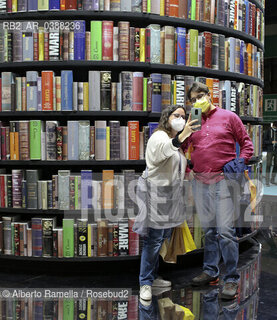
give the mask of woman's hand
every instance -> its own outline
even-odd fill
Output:
[[[198,121],[197,119],[193,120],[191,120],[191,114],[190,114],[187,122],[182,132],[178,135],[178,139],[180,143],[184,142],[184,140],[185,140],[194,132],[196,128],[200,127],[200,124],[196,125],[192,125]]]

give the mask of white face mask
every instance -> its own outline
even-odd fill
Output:
[[[175,118],[171,120],[170,124],[173,130],[178,131],[178,132],[183,130],[185,126],[186,122],[182,117],[178,117],[180,118]]]

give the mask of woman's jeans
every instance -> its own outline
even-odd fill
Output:
[[[222,180],[216,183],[208,185],[196,180],[193,180],[193,191],[196,208],[205,236],[204,259],[203,271],[213,277],[219,276],[219,269],[218,265],[222,256],[226,269],[226,273],[223,279],[226,282],[239,282],[239,275],[237,271],[237,265],[239,256],[238,243],[234,226],[234,205],[226,181]]]
[[[161,247],[163,243],[166,238],[170,238],[172,230],[172,228],[162,229],[157,229],[149,228],[148,236],[143,239],[143,247],[141,257],[140,273],[139,278],[140,286],[145,285],[152,285],[153,281],[157,278],[157,274],[159,265],[159,254]]]

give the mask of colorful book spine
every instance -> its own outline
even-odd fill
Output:
[[[150,75],[152,80],[152,112],[161,112],[162,110],[162,75],[158,73],[154,73]]]
[[[75,21],[74,22],[75,27],[76,25],[74,32],[74,60],[85,60],[85,41],[86,29],[86,25],[84,20],[77,20]]]
[[[111,71],[100,71],[100,110],[111,110]]]
[[[42,255],[42,244],[43,246],[42,239],[42,218],[38,218],[34,217],[31,221],[32,221],[32,255],[35,257],[41,257]]]
[[[133,72],[133,93],[132,110],[135,111],[142,111],[143,109],[143,72]]]
[[[178,27],[176,28],[177,38],[177,46],[176,57],[176,61],[177,65],[185,65],[186,63],[186,28]]]
[[[130,22],[120,21],[118,23],[119,37],[120,41],[119,42],[119,60],[124,61],[129,61],[129,50],[130,52],[129,45],[130,39],[129,34]]]
[[[83,209],[87,209],[92,208],[92,170],[81,170],[81,208]]]
[[[129,143],[128,147],[129,151],[129,160],[139,160],[139,121],[128,121],[128,127]]]
[[[74,257],[74,219],[63,219],[63,256],[66,257],[71,258],[69,257]],[[74,313],[74,311],[72,311],[72,316]],[[74,308],[74,303],[73,305],[73,310]],[[71,318],[72,317],[68,318],[71,319]]]
[[[113,21],[102,21],[102,60],[113,60],[113,32],[114,30],[113,25]]]
[[[102,60],[102,21],[91,21],[91,60]]]

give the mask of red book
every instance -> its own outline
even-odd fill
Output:
[[[5,208],[5,179],[4,175],[1,175],[0,178],[0,184],[1,188],[0,192],[1,196],[1,207],[4,208]]]
[[[45,111],[53,111],[53,75],[54,77],[53,71],[43,71],[41,72],[42,92],[42,110]]]
[[[39,59],[39,46],[38,33],[37,31],[33,33],[33,61],[38,61]]]
[[[128,121],[128,125],[129,143],[129,160],[139,160],[139,121]]]
[[[65,0],[60,0],[60,8],[61,12],[63,10],[65,10]]]
[[[142,111],[143,109],[143,72],[133,72],[133,104],[132,110],[135,111]]]
[[[49,32],[46,32],[45,30],[44,35],[44,61],[49,61]]]
[[[102,60],[113,60],[113,21],[103,21],[102,24]]]
[[[138,255],[139,253],[139,235],[133,231],[133,227],[135,219],[129,219],[129,255]]]
[[[77,0],[65,0],[65,10],[77,10]]]
[[[213,100],[212,102],[214,106],[219,107],[219,91],[220,93],[219,86],[219,79],[213,79]]]
[[[7,0],[6,3],[6,12],[8,13],[12,12],[12,0]]]
[[[210,32],[204,32],[205,42],[205,63],[204,67],[209,68],[211,68],[212,52],[212,33]]]
[[[165,16],[169,16],[169,10],[170,0],[165,0]]]
[[[145,31],[145,62],[150,62],[150,51],[151,39],[150,37],[151,33],[150,28],[146,28]]]
[[[253,3],[252,5],[252,36],[255,37],[256,35],[256,7]]]
[[[174,17],[178,17],[179,15],[179,0],[170,0],[169,3],[169,16]]]

